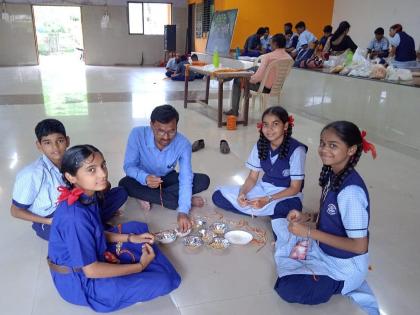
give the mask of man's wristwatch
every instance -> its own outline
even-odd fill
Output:
[[[273,199],[272,195],[268,195],[267,198],[268,196],[268,201],[269,203],[274,200]]]

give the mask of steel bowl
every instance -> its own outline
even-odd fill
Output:
[[[210,224],[209,230],[210,230],[216,234],[219,235],[224,235],[228,228],[227,224],[222,222],[216,222],[211,225]]]
[[[226,249],[230,246],[230,242],[227,239],[219,237],[217,237],[213,239],[213,243],[212,241],[208,246],[212,248],[213,249],[222,250]]]
[[[183,243],[186,247],[194,249],[202,246],[203,245],[203,241],[199,236],[193,235],[189,235],[191,236],[187,236],[183,239]]]
[[[202,239],[204,243],[208,244],[211,243],[216,236],[214,232],[204,228],[199,230],[198,229],[198,233],[201,238]]]
[[[194,226],[196,229],[200,229],[206,226],[207,223],[206,220],[200,217],[198,217],[194,219]]]
[[[175,241],[177,237],[177,234],[175,230],[166,230],[164,231],[158,232],[155,236],[157,241],[163,244],[167,244],[171,243]]]

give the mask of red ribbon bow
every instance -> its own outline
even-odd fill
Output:
[[[372,151],[371,152],[373,159],[376,159],[377,154],[375,145],[367,141],[365,138],[367,134],[367,133],[364,129],[361,133],[362,141],[362,146],[364,153],[367,153],[368,151]]]
[[[63,186],[59,186],[58,189],[59,192],[61,192],[60,196],[58,198],[58,202],[61,202],[67,200],[69,206],[75,203],[84,192],[82,189],[76,187],[71,190]]]
[[[288,118],[288,122],[291,127],[294,127],[294,118],[291,114]]]
[[[257,128],[258,129],[262,129],[263,123],[262,122],[258,122],[256,126]]]

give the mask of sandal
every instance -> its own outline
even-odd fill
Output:
[[[230,148],[226,140],[221,140],[220,143],[220,152],[223,154],[228,154],[230,152]]]
[[[195,152],[204,148],[205,146],[204,139],[198,139],[200,140],[196,140],[192,145],[192,152]]]

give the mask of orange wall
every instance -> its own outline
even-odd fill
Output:
[[[304,21],[308,30],[315,34],[318,38],[322,36],[322,30],[325,25],[331,24],[334,4],[334,0],[320,0],[316,1],[310,0],[301,0],[297,1],[283,0],[262,0],[258,1],[250,0],[215,0],[215,10],[220,11],[238,8],[238,15],[231,47],[232,48],[238,47],[243,48],[246,38],[250,35],[255,33],[258,27],[263,26],[269,26],[271,34],[282,32],[284,23],[290,22],[294,25],[299,21]],[[204,51],[206,39],[195,39],[196,51]],[[199,3],[203,0],[189,0],[189,3]]]

